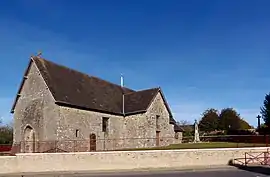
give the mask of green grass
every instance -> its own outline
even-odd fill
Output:
[[[260,144],[244,143],[240,143],[216,142],[203,142],[201,143],[191,143],[173,144],[168,146],[162,147],[145,148],[129,149],[124,149],[124,151],[137,150],[165,150],[182,149],[199,149],[216,148],[235,148],[252,147],[263,147],[267,146],[264,144]]]

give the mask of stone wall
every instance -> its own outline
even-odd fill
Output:
[[[164,103],[164,101],[160,93],[158,93],[158,94],[155,98],[145,114],[140,114],[129,116],[126,118],[127,130],[127,136],[132,137],[139,137],[149,139],[151,140],[146,143],[148,147],[155,146],[156,146],[156,132],[159,131],[159,138],[160,136],[159,146],[166,146],[170,144],[182,143],[182,134],[180,131],[178,134],[178,139],[175,138],[174,125],[170,124],[169,123],[169,113]],[[137,148],[144,146],[143,144],[137,144]],[[157,116],[159,117],[157,122],[156,120]]]
[[[173,125],[169,124],[169,114],[165,106],[160,94],[158,94],[146,113],[123,117],[124,116],[118,116],[107,114],[64,107],[60,106],[60,116],[57,122],[57,141],[59,141],[61,149],[65,148],[68,152],[75,145],[66,141],[76,140],[76,143],[81,143],[81,148],[90,150],[90,134],[96,134],[96,150],[107,150],[129,148],[133,148],[152,147],[156,146],[156,130],[160,131],[160,139],[159,146],[165,146],[174,143],[181,143],[182,136],[180,132],[178,139],[175,139],[174,129]],[[107,132],[102,132],[102,117],[108,118],[108,127]],[[159,116],[159,124],[158,129],[156,123],[156,116]]]
[[[112,149],[117,146],[115,140],[113,145],[113,139],[119,139],[123,138],[123,129],[124,129],[123,125],[124,119],[122,116],[118,116],[107,114],[88,111],[72,108],[60,107],[60,116],[57,123],[57,139],[60,143],[69,140],[77,140],[77,142],[82,143],[81,146],[90,148],[90,135],[95,133],[96,139],[96,150],[107,150]],[[102,132],[102,118],[104,117],[109,118],[108,123],[108,127],[107,132]],[[77,132],[77,138],[76,135],[76,130]]]
[[[107,150],[129,148],[136,148],[160,146],[165,146],[174,143],[181,143],[182,137],[180,132],[179,138],[175,139],[174,127],[169,122],[169,113],[165,106],[160,93],[155,98],[146,113],[128,116],[124,117],[101,113],[70,108],[56,105],[53,97],[35,64],[32,62],[27,75],[14,111],[14,144],[19,143],[26,140],[31,142],[20,144],[20,148],[22,152],[29,150],[36,152],[44,152],[56,147],[66,151],[74,151],[75,145],[78,151],[90,151],[90,135],[94,134],[96,138],[96,150]],[[102,118],[108,118],[108,125],[106,133],[102,131]],[[156,141],[156,132],[159,131],[159,142]],[[159,116],[157,127],[156,123],[156,117]]]
[[[71,172],[117,170],[127,170],[151,168],[181,168],[181,169],[200,166],[204,167],[209,166],[223,166],[228,165],[229,161],[240,158],[244,158],[245,152],[263,152],[268,151],[266,147],[262,148],[241,148],[235,149],[231,148],[223,149],[206,149],[174,150],[152,151],[129,151],[107,152],[92,152],[70,153],[51,153],[17,154],[17,156],[5,157],[0,157],[0,173],[4,174],[8,173],[35,172]]]
[[[19,142],[24,141],[25,137],[24,132],[27,127],[32,129],[34,134],[34,141],[44,141],[55,140],[56,136],[56,124],[55,120],[59,114],[58,107],[54,104],[54,100],[46,84],[36,66],[32,61],[27,75],[14,111],[14,144],[21,143]],[[35,151],[39,147],[35,144]]]

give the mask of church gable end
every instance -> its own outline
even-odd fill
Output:
[[[175,120],[173,117],[172,113],[164,95],[161,89],[158,90],[158,91],[151,101],[147,109],[147,113],[150,114],[160,121],[164,122],[166,124],[172,124],[175,132],[182,132],[183,130],[178,126],[177,125]],[[161,120],[162,119],[164,120]]]
[[[41,74],[40,74],[39,70],[33,60],[31,59],[23,76],[23,78],[13,104],[11,111],[11,113],[14,113],[15,110],[20,99],[21,100],[27,98],[31,98],[33,99],[38,98],[42,98],[45,94],[45,92],[49,93],[50,92],[43,79]]]
[[[170,119],[170,111],[167,107],[164,99],[160,91],[158,91],[158,92],[153,99],[149,105],[149,107],[147,109],[147,113],[151,114],[151,115],[159,117],[161,119],[167,119],[165,120],[169,125]]]
[[[37,140],[41,140],[45,138],[51,136],[47,132],[51,131],[50,127],[52,128],[55,123],[53,119],[55,117],[51,112],[55,112],[55,108],[54,99],[51,94],[38,69],[34,62],[31,59],[26,71],[14,102],[11,113],[14,113],[14,142],[22,141],[24,138],[24,134],[23,136],[25,126],[28,125],[35,130],[35,135]],[[51,120],[45,119],[50,116]]]

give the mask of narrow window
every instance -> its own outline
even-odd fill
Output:
[[[159,120],[160,116],[158,115],[156,115],[156,129],[157,129],[161,128],[159,126]]]
[[[79,131],[77,128],[76,131],[75,136],[78,137]]]
[[[107,132],[108,130],[108,122],[109,118],[105,117],[103,117],[102,120],[102,132]]]
[[[177,132],[175,132],[175,139],[179,139],[179,133]]]

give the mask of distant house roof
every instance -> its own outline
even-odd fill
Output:
[[[177,125],[185,132],[194,131],[194,125]]]
[[[177,132],[184,132],[185,131],[182,127],[175,123],[174,126],[174,131]]]
[[[90,110],[118,115],[128,115],[141,113],[145,112],[152,102],[156,95],[160,92],[170,113],[170,124],[175,124],[176,123],[172,116],[171,112],[165,99],[160,88],[153,88],[145,90],[137,91],[115,84],[109,82],[96,77],[85,74],[80,72],[55,63],[39,57],[31,57],[31,59],[28,68],[24,76],[26,76],[30,67],[31,62],[35,63],[47,85],[55,100],[56,104],[66,106],[82,109]],[[21,90],[23,83],[22,83],[19,90],[15,101],[11,111],[13,114],[16,104],[17,100]],[[123,108],[123,93],[124,95],[124,111]]]

